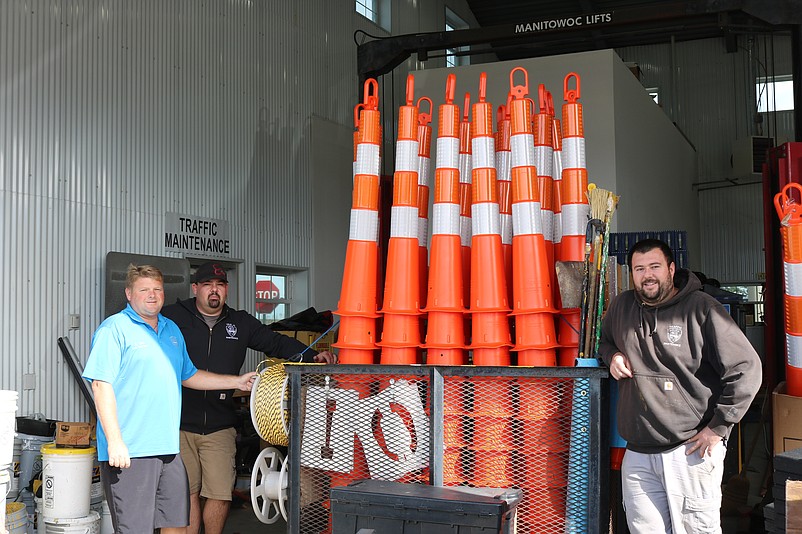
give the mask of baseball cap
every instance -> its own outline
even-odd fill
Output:
[[[193,283],[202,283],[211,280],[219,280],[226,283],[228,282],[226,270],[224,266],[219,263],[213,262],[207,262],[198,267],[193,276]]]

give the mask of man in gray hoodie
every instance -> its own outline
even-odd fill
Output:
[[[621,468],[624,505],[630,530],[634,533],[672,532],[676,534],[703,532],[720,532],[721,485],[727,440],[732,428],[745,414],[760,387],[762,379],[761,361],[748,340],[720,303],[702,291],[699,279],[687,269],[676,269],[670,248],[663,241],[648,239],[634,244],[628,257],[635,289],[623,293],[613,300],[603,321],[599,353],[619,387],[618,430],[628,444]]]

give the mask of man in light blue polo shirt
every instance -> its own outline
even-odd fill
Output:
[[[83,377],[92,382],[99,422],[97,436],[102,479],[116,533],[143,533],[160,527],[162,534],[183,533],[189,521],[189,497],[186,473],[179,454],[179,431],[181,408],[181,386],[197,389],[239,389],[250,392],[256,373],[247,373],[240,376],[215,374],[196,369],[188,355],[181,331],[173,322],[160,314],[164,300],[163,275],[155,266],[130,266],[128,270],[125,293],[129,304],[124,310],[106,319],[96,330]]]

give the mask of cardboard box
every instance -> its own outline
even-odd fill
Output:
[[[304,331],[297,330],[299,331],[278,331],[276,332],[296,339],[308,346],[320,337],[322,332]],[[318,352],[331,351],[332,349],[332,345],[336,340],[336,329],[329,332],[311,348]]]
[[[90,423],[82,422],[58,422],[56,426],[56,438],[55,442],[57,447],[89,447],[92,427]]]
[[[774,448],[774,455],[802,447],[802,397],[791,396],[786,394],[786,385],[783,381],[775,389],[772,396]]]

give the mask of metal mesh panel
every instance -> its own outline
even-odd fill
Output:
[[[606,501],[600,494],[600,464],[605,464],[606,442],[602,446],[599,403],[601,369],[560,368],[542,369],[502,368],[459,368],[380,366],[339,366],[336,374],[323,374],[324,368],[309,366],[290,371],[294,408],[302,417],[292,417],[290,445],[290,480],[291,532],[330,533],[329,488],[368,478],[427,484],[523,489],[524,498],[517,508],[516,533],[591,532],[598,530]]]

